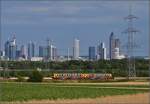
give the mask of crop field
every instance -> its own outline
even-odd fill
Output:
[[[34,83],[1,83],[0,86],[0,101],[3,102],[10,102],[23,101],[42,100],[49,100],[66,99],[70,99],[89,98],[94,98],[107,96],[120,95],[125,95],[141,93],[145,93],[149,91],[149,86],[147,85],[129,85],[131,86],[123,85],[114,85],[108,84],[110,85],[96,84],[89,84],[83,85],[85,84],[64,84],[58,83],[60,84],[50,83],[40,83],[42,84]]]

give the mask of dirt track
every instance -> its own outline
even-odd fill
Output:
[[[90,98],[86,99],[82,99],[68,100],[59,100],[53,101],[49,100],[35,101],[34,100],[32,101],[21,103],[23,102],[13,103],[8,103],[11,104],[150,104],[150,93],[145,93],[143,94],[127,95],[125,95],[111,96],[105,97],[92,99]]]
[[[66,86],[66,84],[70,85],[68,84],[75,85],[150,85],[150,82],[109,82],[105,83],[101,82],[103,83],[53,83],[57,85],[61,84],[61,85],[65,84]],[[45,84],[47,84],[46,82]]]

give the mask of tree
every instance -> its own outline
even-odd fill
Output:
[[[29,77],[28,82],[42,82],[43,80],[43,76],[41,72],[37,70],[34,70]]]

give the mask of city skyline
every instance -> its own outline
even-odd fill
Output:
[[[121,33],[127,28],[127,24],[123,18],[129,14],[128,2],[123,3],[117,2],[98,2],[100,3],[94,2],[75,2],[77,3],[71,2],[49,2],[44,1],[36,2],[27,1],[21,2],[13,1],[15,2],[7,1],[2,1],[2,38],[3,44],[14,32],[16,36],[19,44],[27,44],[30,40],[36,43],[37,47],[41,44],[45,44],[46,38],[48,37],[52,39],[59,50],[60,54],[64,55],[67,51],[68,48],[72,49],[72,40],[77,37],[81,42],[81,52],[80,50],[81,55],[88,55],[88,46],[96,46],[99,41],[105,43],[108,50],[109,46],[109,40],[108,38],[111,32],[114,32],[115,35],[123,41],[122,45],[125,45],[126,43],[124,40],[125,37],[127,40],[127,35]],[[133,14],[139,17],[139,19],[136,24],[136,27],[141,30],[141,33],[137,35],[137,40],[141,46],[136,53],[136,55],[143,56],[147,56],[148,54],[148,26],[148,5],[145,0],[145,2],[133,2]],[[25,13],[20,13],[24,10],[29,12]],[[52,10],[58,12],[54,13],[51,13]],[[119,7],[123,7],[121,8],[118,10]],[[47,21],[45,20],[50,19]]]
[[[63,55],[58,54],[59,52],[57,46],[54,45],[53,40],[47,39],[47,44],[38,46],[38,49],[35,49],[35,43],[31,41],[29,42],[25,45],[21,45],[18,47],[16,36],[13,36],[12,39],[6,41],[4,45],[5,49],[3,50],[2,51],[2,57],[3,59],[15,61],[16,60],[21,61],[25,60],[29,60],[33,61],[38,60],[59,61],[63,60],[62,59],[63,56],[65,61],[66,60],[65,58],[67,55],[67,60],[87,60],[91,61],[100,60],[106,60],[111,59],[109,60],[116,59],[121,59],[126,58],[127,54],[121,51],[121,43],[119,38],[116,38],[116,37],[113,32],[111,32],[109,37],[107,38],[110,40],[109,45],[110,48],[108,49],[105,47],[105,43],[104,42],[100,42],[96,45],[98,46],[89,46],[88,49],[88,56],[83,55],[85,56],[80,55],[80,40],[76,38],[73,40],[72,49],[72,53],[70,53],[69,47],[66,54],[62,56]],[[107,49],[108,51],[109,49],[109,54],[107,54]],[[37,52],[38,52],[38,54],[34,54]]]

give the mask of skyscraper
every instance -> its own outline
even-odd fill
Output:
[[[48,48],[44,46],[39,46],[39,57],[45,57],[46,59],[47,55],[47,50]]]
[[[115,41],[115,47],[121,48],[120,47],[120,43],[121,45],[120,39],[116,38]]]
[[[9,40],[5,42],[4,50],[5,52],[5,56],[8,60],[9,56],[9,48],[10,44]]]
[[[90,61],[94,61],[96,58],[96,54],[95,47],[94,46],[90,46],[89,49],[89,59]]]
[[[98,61],[100,59],[106,60],[107,58],[106,48],[104,43],[100,43],[97,48],[97,57]]]
[[[80,43],[78,42],[81,42],[77,39],[74,39],[73,48],[73,58],[74,60],[78,60],[80,52]]]
[[[52,59],[56,61],[57,59],[57,49],[54,45],[52,48]]]
[[[48,43],[47,48],[47,59],[51,61],[56,61],[57,57],[57,48],[54,46],[52,41],[48,39],[47,42]]]
[[[22,45],[20,51],[22,52],[20,54],[22,58],[27,59],[27,47],[24,45]]]
[[[15,35],[12,40],[10,40],[6,41],[5,46],[5,57],[8,59],[13,61],[16,60],[16,56],[17,48]]]
[[[101,59],[104,59],[104,61],[107,57],[106,48],[104,43],[101,43],[101,50],[102,48],[101,52],[102,51],[101,55]]]
[[[126,57],[121,53],[120,52],[120,48],[121,44],[120,39],[116,38],[115,37],[113,33],[113,31],[110,36],[110,54],[109,52],[110,56],[110,60],[113,59],[121,59]]]
[[[109,47],[110,53],[109,51],[110,59],[110,60],[113,59],[113,52],[115,48],[115,37],[113,32],[111,32],[109,40]]]
[[[20,58],[21,56],[21,52],[22,51],[18,50],[16,52],[16,59]]]
[[[28,59],[30,59],[35,56],[35,45],[31,40],[28,44]]]

